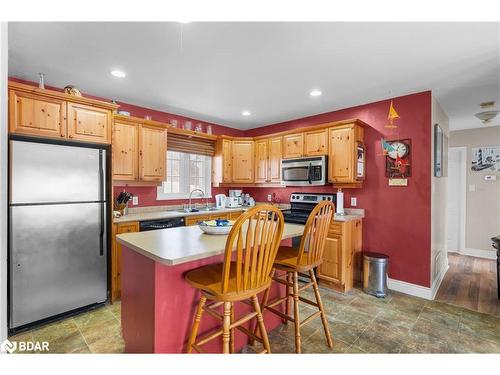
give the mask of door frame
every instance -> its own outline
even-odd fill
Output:
[[[459,229],[460,231],[458,241],[458,252],[461,253],[466,249],[466,210],[467,188],[467,146],[460,146],[458,147],[449,147],[448,152],[449,153],[454,150],[459,151],[460,155],[460,172],[459,177],[462,183],[460,195],[460,206],[459,210],[460,214],[459,221]],[[448,189],[450,189],[452,181],[448,180]],[[448,248],[448,239],[447,242],[447,252],[451,252]],[[448,207],[447,209],[447,222],[448,220]]]

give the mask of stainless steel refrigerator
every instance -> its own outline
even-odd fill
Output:
[[[13,329],[77,309],[105,301],[107,297],[107,245],[106,150],[102,149],[23,141],[10,141],[9,283],[9,328]]]

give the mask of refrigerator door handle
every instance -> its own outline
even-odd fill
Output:
[[[100,210],[100,223],[99,246],[99,255],[104,257],[104,245],[105,217],[105,206],[103,202],[104,200],[104,181],[103,158],[103,150],[99,149],[99,190]]]

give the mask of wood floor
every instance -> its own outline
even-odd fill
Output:
[[[448,253],[449,269],[445,276],[436,296],[436,300],[447,303],[488,314],[500,316],[500,302],[497,298],[496,260],[491,260],[461,255],[454,253]]]

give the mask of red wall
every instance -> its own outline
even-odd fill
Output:
[[[245,136],[257,136],[332,121],[359,118],[371,126],[365,129],[366,157],[366,179],[362,189],[345,189],[345,206],[350,207],[350,196],[357,196],[357,207],[365,209],[365,218],[363,226],[363,250],[384,252],[390,256],[389,277],[396,279],[428,287],[430,286],[431,221],[431,91],[394,98],[393,103],[401,119],[397,120],[399,134],[391,133],[385,128],[390,100],[386,100],[254,129],[245,132]],[[387,139],[410,138],[412,147],[411,154],[412,169],[408,187],[389,187],[385,172],[385,159],[381,151],[380,140],[383,135]],[[268,194],[276,193],[277,201],[288,202],[292,191],[335,192],[331,186],[313,188],[245,188],[244,190],[254,196],[257,201],[266,201]]]

